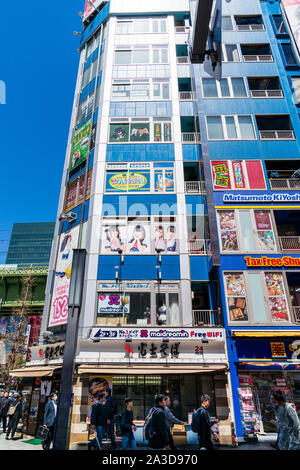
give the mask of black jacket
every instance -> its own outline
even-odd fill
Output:
[[[114,402],[111,396],[109,394],[106,398],[106,401],[105,406],[108,418],[108,419],[112,419],[114,414]]]
[[[0,415],[5,417],[7,414],[9,408],[13,401],[12,398],[8,397],[6,399],[4,398],[1,399],[1,411]],[[6,400],[5,402],[4,404],[4,400]]]
[[[108,418],[107,411],[106,407],[100,403],[96,403],[92,406],[91,421],[91,425],[98,426],[105,426],[107,422]]]
[[[121,430],[122,436],[127,436],[132,437],[133,435],[132,427],[133,423],[133,412],[126,409],[125,409],[122,414],[121,421]]]
[[[150,439],[149,443],[149,447],[153,449],[162,449],[169,444],[169,437],[164,410],[162,407],[156,407],[152,416],[153,430],[155,431],[155,435]]]
[[[211,433],[211,428],[214,424],[214,420],[211,420],[210,416],[208,412],[205,408],[201,406],[199,409],[199,420],[200,428],[198,432],[198,435],[201,440],[210,440],[212,432]]]

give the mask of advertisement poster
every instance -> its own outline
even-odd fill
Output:
[[[124,296],[123,294],[113,293],[100,293],[98,299],[98,314],[105,315],[117,315],[117,316],[121,315],[125,315],[130,313],[130,296]]]
[[[128,142],[129,140],[129,124],[127,123],[125,124],[120,123],[116,124],[111,124],[110,127],[110,136],[109,141],[115,143],[119,143]]]
[[[236,189],[244,189],[247,187],[246,186],[243,169],[242,164],[242,162],[232,162],[233,173],[234,177],[234,184]]]
[[[84,18],[86,19],[93,13],[94,9],[95,8],[96,8],[101,4],[101,0],[92,0],[93,5],[94,3],[94,8],[89,5],[89,1],[87,0],[86,0],[85,5],[84,14]]]
[[[257,230],[272,230],[271,222],[270,217],[270,212],[268,211],[254,211],[254,213],[256,225]]]
[[[87,120],[80,128],[76,130],[74,134],[71,153],[71,157],[69,170],[71,171],[86,160],[88,154],[91,130],[91,119]]]
[[[176,228],[174,225],[164,224],[158,224],[154,226],[155,250],[161,252],[176,252]]]
[[[48,327],[49,326],[55,326],[62,325],[67,323],[68,309],[68,300],[73,254],[73,248],[77,248],[79,235],[79,226],[77,226],[70,231],[63,233],[60,238],[59,249],[55,273],[52,300]]]
[[[245,288],[244,278],[243,274],[227,274],[226,276],[225,274],[225,279],[227,295],[230,296],[240,296],[245,297],[246,293]]]
[[[67,189],[66,194],[66,199],[64,211],[66,212],[71,210],[78,205],[82,203],[84,199],[83,195],[84,191],[85,179],[85,172],[81,177],[76,179],[74,182],[70,183]],[[92,175],[92,170],[89,170],[88,175],[86,193],[86,201],[90,196],[91,185]]]
[[[102,253],[118,253],[118,249],[119,250],[125,251],[126,235],[126,227],[117,225],[106,225],[103,227],[102,244]]]
[[[106,183],[106,191],[113,192],[125,192],[146,191],[150,191],[150,171],[144,171],[142,172],[124,172],[120,173],[111,172],[107,172]]]
[[[282,4],[283,4],[286,15],[289,22],[290,27],[296,43],[297,44],[298,52],[300,52],[300,0],[282,0]]]
[[[89,408],[93,405],[96,399],[96,395],[103,392],[108,388],[112,389],[112,376],[91,376],[89,380],[88,406]]]
[[[226,161],[212,161],[211,164],[213,180],[213,183],[214,189],[223,189],[227,190],[231,189],[231,185],[230,178],[228,162]]]
[[[218,211],[219,226],[221,233],[222,251],[238,251],[239,247],[238,246],[237,234],[236,229],[235,216],[234,211]]]
[[[127,250],[126,248],[127,253],[135,253],[133,254],[142,253],[149,253],[151,244],[150,241],[150,225],[145,223],[146,224],[129,225],[127,230]]]
[[[257,232],[259,243],[259,244],[261,251],[276,251],[276,245],[274,237],[274,233],[271,231],[259,231]]]
[[[225,276],[225,281],[227,297],[228,308],[231,321],[248,321],[248,316],[246,302],[246,297],[244,278],[242,274],[229,274]]]
[[[269,299],[269,305],[271,312],[273,322],[289,321],[289,315],[287,302],[286,298],[285,293],[282,274],[265,273],[265,277]]]
[[[130,130],[130,141],[135,142],[143,142],[150,141],[150,124],[148,123],[131,123]]]
[[[174,170],[155,170],[154,175],[154,183],[155,191],[158,192],[173,192],[174,190]]]

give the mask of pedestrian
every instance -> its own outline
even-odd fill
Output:
[[[278,438],[277,443],[279,450],[300,450],[300,422],[296,412],[292,404],[287,403],[281,391],[277,390],[272,393],[272,398],[275,405],[276,413],[276,417],[278,432]]]
[[[13,439],[20,419],[21,419],[22,415],[22,402],[23,398],[22,393],[18,393],[10,404],[7,414],[9,416],[9,420],[8,427],[5,439],[9,440],[10,439],[14,440]],[[11,437],[8,436],[11,434]]]
[[[2,402],[4,397],[4,393],[6,392],[2,391],[1,390],[0,399],[0,423],[2,427],[3,430],[2,410]]]
[[[116,414],[117,410],[116,404],[111,394],[111,390],[108,386],[105,391],[105,398],[106,400],[105,405],[107,413],[108,420],[107,423],[107,432],[111,442],[112,448],[114,451],[116,448],[116,442],[114,430],[114,415]]]
[[[163,449],[170,450],[170,445],[169,440],[170,442],[164,409],[166,405],[165,396],[159,393],[155,399],[155,407],[150,410],[150,412],[152,415],[152,426],[154,433],[149,440],[149,445],[150,449]]]
[[[201,407],[195,412],[193,416],[192,427],[198,434],[199,448],[201,450],[215,450],[212,440],[212,436],[216,439],[218,438],[217,434],[212,432],[212,426],[220,421],[216,419],[211,419],[208,410],[211,400],[209,395],[206,394],[201,397]]]
[[[4,435],[6,433],[7,421],[7,413],[10,406],[13,400],[9,397],[9,393],[6,391],[4,394],[4,396],[1,401],[1,415],[2,419],[3,431]]]
[[[107,410],[105,406],[105,393],[103,392],[97,395],[97,399],[92,407],[91,418],[91,423],[90,427],[95,433],[95,439],[94,439],[88,443],[88,449],[90,450],[94,447],[98,448],[98,450],[101,450],[103,435],[105,428],[108,423]]]
[[[121,450],[126,450],[129,443],[132,450],[136,450],[136,441],[134,436],[133,431],[136,431],[136,427],[133,423],[133,411],[132,413],[133,402],[129,397],[125,399],[125,408],[122,414],[121,423],[122,442],[121,446]]]
[[[171,450],[176,450],[172,434],[172,426],[173,424],[177,424],[184,425],[184,422],[176,418],[172,413],[169,408],[171,401],[169,396],[165,396],[165,399],[166,405],[164,409],[165,417],[166,417],[166,421],[169,437],[169,442]]]
[[[49,400],[46,405],[45,408],[43,420],[43,426],[47,428],[48,428],[48,433],[47,437],[43,442],[42,440],[42,445],[43,449],[48,451],[50,448],[51,442],[53,441],[54,435],[55,424],[57,413],[57,395],[54,391],[50,395]]]

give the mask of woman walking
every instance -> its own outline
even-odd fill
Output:
[[[16,397],[12,402],[8,410],[7,416],[8,415],[9,416],[9,420],[8,427],[5,439],[10,439],[9,436],[10,432],[11,434],[11,439],[13,439],[20,419],[22,416],[22,393],[18,393]]]
[[[277,425],[278,429],[278,437],[277,444],[279,450],[300,450],[300,422],[296,412],[292,404],[287,403],[281,391],[278,390],[273,392],[272,397],[275,404]]]

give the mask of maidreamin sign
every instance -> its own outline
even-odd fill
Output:
[[[206,339],[210,341],[224,341],[223,333],[223,329],[211,328],[207,329],[203,328],[132,328],[115,328],[93,328],[90,335],[90,339],[97,340],[104,340],[108,339],[113,340],[127,339],[148,340],[159,340],[163,339],[184,340],[197,340]]]
[[[228,203],[237,202],[252,203],[259,202],[270,203],[279,202],[284,203],[291,202],[295,203],[300,202],[300,193],[292,194],[275,193],[271,194],[263,194],[259,195],[243,194],[224,194],[223,199],[223,203],[230,202]]]

